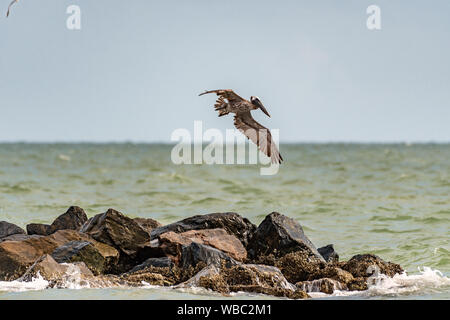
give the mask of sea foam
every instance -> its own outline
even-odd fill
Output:
[[[25,281],[17,281],[19,280],[11,281],[0,281],[0,291],[17,292],[29,291],[38,290],[42,290],[48,287],[49,283],[49,282],[44,279],[38,272],[36,278],[32,278],[32,280],[27,282]]]
[[[407,275],[406,273],[398,274],[391,278],[381,274],[377,277],[370,278],[368,285],[368,290],[362,291],[350,291],[336,290],[331,295],[315,292],[309,293],[313,298],[328,297],[339,297],[352,296],[364,298],[364,297],[391,296],[405,296],[419,293],[422,294],[437,292],[450,287],[450,278],[446,277],[438,270],[428,267],[419,268],[419,274]]]

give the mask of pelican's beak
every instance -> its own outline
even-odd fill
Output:
[[[269,117],[271,117],[267,110],[266,109],[262,104],[261,102],[259,105],[259,108]]]

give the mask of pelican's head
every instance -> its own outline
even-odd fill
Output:
[[[267,111],[264,106],[261,102],[259,98],[255,96],[251,96],[250,98],[250,102],[256,107],[260,109],[269,117],[270,117],[270,115]]]

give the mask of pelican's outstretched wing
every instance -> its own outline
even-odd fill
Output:
[[[18,0],[14,0],[9,4],[7,12],[6,17],[8,17],[10,13],[10,9],[14,3],[18,2]]]
[[[234,92],[233,90],[229,89],[217,89],[219,90],[214,90],[206,91],[198,95],[200,96],[206,94],[212,93],[216,93],[218,96],[223,97],[223,98],[228,100],[228,102],[232,104],[240,102],[245,100]]]
[[[280,164],[283,160],[274,141],[273,140],[269,129],[266,128],[260,124],[252,117],[250,112],[245,112],[236,114],[234,118],[234,124],[236,128],[240,131],[249,139],[258,146],[259,149],[266,155],[271,158],[271,162]]]

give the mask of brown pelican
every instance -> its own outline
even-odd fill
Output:
[[[252,96],[249,101],[241,97],[230,89],[221,89],[217,90],[205,91],[198,96],[211,93],[216,93],[219,97],[216,102],[215,108],[219,113],[219,117],[229,114],[230,112],[235,114],[234,119],[234,126],[240,131],[249,139],[258,146],[259,149],[266,155],[271,158],[271,162],[274,163],[280,164],[283,159],[278,150],[276,144],[272,141],[272,137],[270,131],[256,121],[254,119],[251,114],[251,110],[261,109],[267,116],[271,117],[257,96]]]
[[[19,0],[14,0],[9,4],[8,9],[6,15],[6,17],[8,17],[10,13],[10,8],[11,8],[13,4],[17,3]]]

